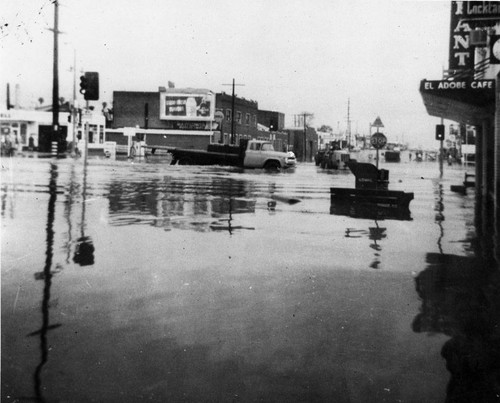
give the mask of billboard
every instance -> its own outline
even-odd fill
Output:
[[[178,89],[177,92],[160,92],[160,119],[164,120],[189,121],[210,121],[214,120],[215,108],[215,94],[211,92],[186,92]]]

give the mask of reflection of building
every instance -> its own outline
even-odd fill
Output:
[[[213,230],[214,220],[227,221],[228,215],[254,212],[256,201],[251,199],[253,190],[248,182],[221,178],[207,178],[187,185],[184,182],[169,178],[168,181],[156,181],[145,183],[114,182],[110,185],[108,194],[111,223],[115,225],[134,224],[147,224],[168,229],[188,229],[203,232]],[[215,229],[219,228],[216,221]]]

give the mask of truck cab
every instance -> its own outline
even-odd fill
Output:
[[[243,166],[247,168],[283,169],[295,166],[296,162],[295,155],[292,153],[288,153],[275,151],[272,142],[264,140],[249,140],[245,150]]]

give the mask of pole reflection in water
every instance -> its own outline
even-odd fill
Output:
[[[438,183],[436,192],[435,190],[436,195],[436,199],[434,209],[436,212],[435,217],[435,221],[438,225],[440,230],[440,234],[437,243],[439,250],[442,255],[443,252],[442,241],[444,234],[443,221],[446,219],[443,213],[444,209],[443,194],[443,187],[442,183]]]
[[[85,228],[86,224],[85,219],[86,203],[87,181],[87,152],[84,159],[83,174],[82,203],[81,231],[81,235],[77,241],[73,261],[81,266],[94,265],[94,253],[95,249],[91,238],[85,235]]]
[[[71,170],[69,186],[67,198],[65,201],[65,207],[64,214],[67,221],[68,229],[68,239],[66,243],[66,264],[70,264],[71,248],[73,241],[73,227],[71,218],[75,192],[75,184],[76,180],[75,173],[75,165],[74,162],[71,166]]]
[[[375,241],[369,246],[376,251],[374,254],[375,257],[373,262],[371,263],[370,267],[375,269],[379,268],[380,261],[379,256],[380,258],[380,253],[379,253],[382,249],[380,245],[376,242],[385,239],[387,235],[385,234],[386,228],[384,227],[379,227],[377,219],[375,222],[376,227],[369,227],[369,239]]]
[[[53,229],[55,213],[55,207],[57,196],[57,179],[58,173],[56,164],[52,163],[50,171],[49,196],[48,215],[46,229],[46,247],[46,258],[43,272],[39,273],[35,273],[35,279],[44,281],[43,297],[42,302],[42,325],[40,329],[29,334],[28,337],[39,335],[40,339],[41,360],[36,368],[33,376],[34,378],[35,395],[37,400],[43,402],[45,401],[42,394],[42,378],[41,376],[43,367],[48,360],[48,348],[47,337],[48,331],[60,327],[61,324],[49,325],[49,305],[51,294],[52,277],[56,272],[51,271],[53,255],[54,233]]]

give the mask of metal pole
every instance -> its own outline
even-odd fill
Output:
[[[74,75],[73,80],[73,108],[71,112],[72,120],[72,129],[73,127],[72,133],[73,131],[72,138],[72,144],[70,152],[72,156],[74,156],[76,144],[76,122],[77,112],[76,105],[77,107],[76,96],[76,49],[74,49],[73,71]]]
[[[56,0],[54,2],[54,26],[53,30],[54,34],[53,57],[53,77],[52,100],[52,126],[53,132],[51,141],[57,141],[59,149],[59,141],[60,143],[59,134],[59,90],[58,67],[58,33],[59,35],[58,26],[58,1]]]
[[[233,77],[232,86],[232,111],[231,130],[231,144],[234,144],[234,117],[235,99],[235,80]]]
[[[443,175],[443,162],[444,156],[443,151],[444,153],[443,145],[443,141],[441,138],[440,143],[440,150],[439,167],[440,177],[444,176]],[[441,124],[443,124],[443,118],[441,118]]]

